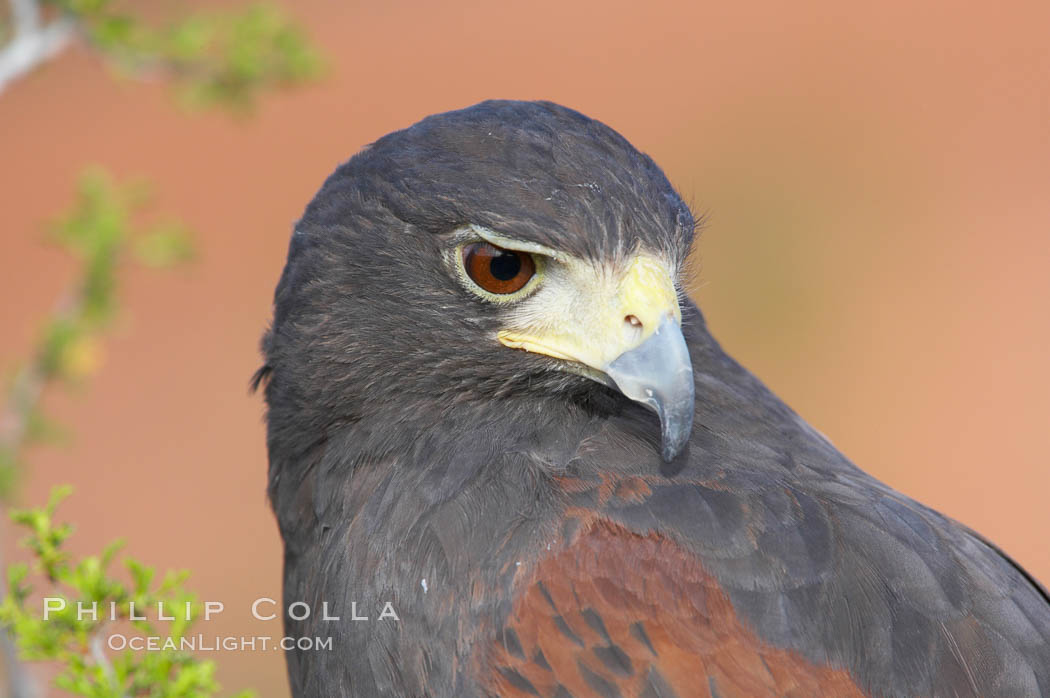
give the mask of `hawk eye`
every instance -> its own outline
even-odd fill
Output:
[[[512,294],[522,289],[535,274],[535,262],[531,255],[527,253],[498,247],[486,242],[476,242],[464,246],[462,250],[464,268],[470,279],[484,290],[490,293],[500,295]]]

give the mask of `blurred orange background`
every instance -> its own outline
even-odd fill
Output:
[[[55,483],[72,482],[77,490],[61,512],[79,526],[72,548],[94,552],[116,536],[128,538],[127,552],[154,565],[192,569],[191,587],[228,608],[206,633],[280,635],[277,623],[252,622],[248,606],[258,596],[280,597],[280,543],[264,494],[266,463],[261,399],[246,390],[293,223],[329,171],[364,145],[423,116],[491,98],[552,99],[606,122],[656,159],[695,209],[710,216],[698,247],[693,293],[723,344],[859,465],[893,486],[985,533],[1044,581],[1050,579],[1047,497],[1050,467],[1050,4],[1040,1],[990,5],[812,2],[422,2],[342,3],[303,0],[285,5],[329,55],[329,74],[317,85],[264,98],[254,119],[239,120],[220,113],[180,114],[162,84],[115,79],[92,53],[77,46],[0,95],[0,328],[0,366],[8,367],[29,350],[42,318],[70,281],[74,263],[42,241],[41,224],[69,206],[77,173],[89,162],[153,181],[159,211],[177,214],[198,231],[199,260],[176,271],[129,270],[121,276],[124,305],[99,374],[80,395],[51,394],[47,407],[76,433],[70,446],[35,448],[19,500],[39,504]],[[275,652],[216,652],[225,687],[255,687],[264,698],[286,696],[283,661]]]

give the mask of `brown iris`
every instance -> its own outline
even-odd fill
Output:
[[[535,262],[530,254],[498,247],[486,242],[478,242],[465,245],[462,252],[464,265],[467,274],[476,284],[489,293],[500,295],[511,294],[523,288],[535,273]]]

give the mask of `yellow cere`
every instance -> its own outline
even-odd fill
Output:
[[[652,256],[640,254],[631,261],[625,272],[619,275],[597,274],[593,268],[581,265],[574,277],[574,283],[558,290],[559,294],[572,294],[572,302],[559,302],[567,299],[548,300],[549,305],[538,308],[547,316],[532,328],[499,331],[497,337],[506,346],[585,364],[601,371],[622,353],[638,346],[653,333],[669,313],[680,325],[681,317],[676,290],[666,265]],[[632,316],[637,320],[633,323],[628,319]]]
[[[633,260],[621,285],[621,301],[626,314],[634,314],[650,332],[655,330],[663,316],[669,309],[673,313],[677,323],[681,323],[681,315],[673,282],[665,266],[657,260],[646,255],[639,255]]]

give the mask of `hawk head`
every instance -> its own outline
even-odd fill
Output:
[[[674,458],[688,440],[693,420],[694,388],[690,358],[681,330],[679,275],[692,242],[695,218],[655,163],[610,128],[569,109],[545,102],[489,101],[463,110],[432,116],[407,129],[385,136],[339,167],[322,186],[295,228],[285,270],[276,292],[274,321],[264,340],[271,449],[293,458],[365,414],[387,413],[390,425],[441,419],[457,406],[474,405],[479,416],[514,418],[514,409],[542,410],[546,400],[571,401],[582,409],[621,410],[633,400],[658,413],[660,450],[665,461]]]

